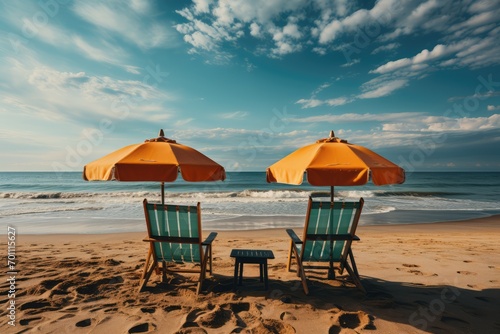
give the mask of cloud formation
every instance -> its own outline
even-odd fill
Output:
[[[200,0],[177,11],[182,23],[178,23],[175,28],[190,47],[189,53],[210,55],[214,58],[208,62],[221,64],[231,61],[238,49],[253,45],[254,54],[275,58],[281,58],[293,53],[310,52],[322,55],[342,54],[347,58],[342,67],[354,67],[363,61],[359,57],[351,58],[350,51],[366,47],[374,55],[389,52],[394,55],[409,54],[402,38],[412,34],[430,37],[438,42],[430,48],[421,50],[409,55],[389,60],[368,71],[376,77],[360,85],[360,92],[351,96],[340,96],[300,98],[295,102],[305,108],[328,106],[334,107],[352,102],[358,99],[380,98],[388,95],[411,84],[411,80],[417,80],[432,71],[454,68],[467,68],[474,69],[500,64],[500,45],[497,41],[500,37],[500,3],[491,0],[471,1],[434,0],[418,1],[377,0],[371,7],[356,6],[353,2],[342,0],[331,1],[287,0],[270,1],[262,0],[251,1],[237,0]]]
[[[174,31],[163,23],[159,22],[154,19],[155,11],[147,2],[133,1],[128,3],[114,0],[105,2],[95,1],[75,2],[72,8],[74,13],[97,28],[122,38],[142,49],[147,49],[159,47],[167,47],[171,46],[175,39]]]

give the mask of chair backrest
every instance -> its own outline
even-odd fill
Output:
[[[201,217],[200,202],[195,206],[171,205],[167,205],[148,203],[146,199],[143,201],[148,232],[148,236],[162,242],[154,242],[153,252],[156,261],[183,262],[200,263],[202,256],[202,246]]]
[[[350,237],[354,236],[364,202],[362,198],[357,202],[342,202],[316,201],[309,197],[308,211],[305,222],[302,252],[301,256],[304,261],[326,262],[327,261],[341,261],[341,259],[345,259],[352,242]]]

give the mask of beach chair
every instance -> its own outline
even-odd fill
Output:
[[[196,294],[200,292],[202,283],[206,276],[207,267],[210,275],[212,275],[212,243],[218,234],[212,231],[204,241],[202,241],[201,215],[200,202],[195,206],[167,205],[148,203],[145,198],[143,203],[148,234],[144,241],[150,243],[149,250],[141,279],[140,278],[139,292],[143,290],[155,269],[157,274],[162,273],[162,281],[166,281],[166,272],[199,273]],[[200,264],[200,269],[173,268],[178,264],[191,263]]]
[[[338,263],[338,268],[340,275],[346,269],[354,283],[360,290],[365,291],[361,283],[351,247],[353,241],[361,240],[355,234],[364,201],[361,197],[359,202],[343,202],[319,201],[309,197],[307,213],[302,240],[301,240],[291,228],[286,230],[291,239],[287,268],[289,272],[294,258],[297,263],[297,275],[301,277],[304,293],[309,294],[305,269],[328,269],[328,278],[334,278],[334,264]],[[328,263],[328,266],[322,266],[304,265],[305,262],[316,263]]]

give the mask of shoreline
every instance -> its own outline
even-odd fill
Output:
[[[300,229],[304,224],[304,217],[293,217],[293,223],[289,223],[291,216],[243,216],[235,218],[228,218],[234,226],[239,223],[242,228],[238,229],[234,228],[229,229],[225,228],[219,229],[220,224],[209,224],[202,222],[202,226],[220,233],[241,231],[246,233],[252,231],[283,230],[287,228]],[[398,229],[404,227],[410,229],[421,229],[425,226],[433,226],[451,224],[484,223],[488,221],[500,221],[500,214],[493,214],[485,217],[468,218],[457,220],[430,222],[415,223],[383,224],[360,224],[357,229],[374,228],[382,228]],[[32,233],[20,234],[25,236],[36,235],[44,236],[53,234],[58,235],[74,235],[89,236],[94,235],[129,234],[146,233],[146,228],[145,223],[142,219],[139,224],[145,224],[139,228],[144,228],[144,231],[126,231],[94,233]],[[273,224],[277,223],[283,226],[256,228],[245,228],[245,224],[254,226],[256,222],[269,224],[269,218],[274,219]],[[77,221],[72,221],[71,224],[85,223],[89,220],[79,220]],[[123,223],[123,220],[117,219],[111,219],[117,223]],[[18,226],[13,226],[18,230]],[[45,230],[50,229],[48,226]],[[136,219],[132,220],[136,223]],[[248,219],[252,220],[249,223]]]

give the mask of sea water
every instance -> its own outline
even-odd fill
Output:
[[[142,202],[145,198],[152,202],[160,202],[160,183],[150,182],[88,182],[83,180],[81,172],[0,172],[0,234],[6,234],[7,226],[15,226],[20,233],[28,234],[59,233],[104,233],[145,231],[144,216]],[[360,225],[388,224],[427,223],[483,217],[500,214],[500,172],[416,172],[408,175],[405,183],[400,185],[376,186],[370,183],[363,186],[349,187],[334,187],[335,200],[358,200],[361,196],[366,200]],[[300,186],[268,183],[264,172],[228,172],[226,181],[192,183],[179,179],[174,182],[165,184],[165,203],[193,205],[201,202],[203,227],[221,230],[253,229],[302,226],[307,207],[308,196],[313,192],[330,192],[330,187],[313,187],[305,181]]]

